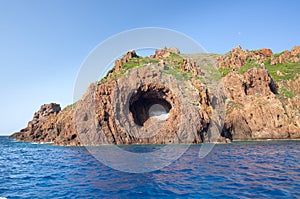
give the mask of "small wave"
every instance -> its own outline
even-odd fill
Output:
[[[164,120],[168,119],[169,115],[169,113],[165,113],[163,114],[152,116],[149,117],[160,119],[158,120]]]
[[[0,199],[8,199],[5,197],[0,197]]]
[[[138,174],[122,173],[103,164],[102,160],[95,159],[92,154],[97,154],[101,150],[105,155],[120,158],[110,149],[112,145],[90,147],[92,153],[83,148],[55,147],[40,145],[33,145],[29,148],[27,144],[11,144],[9,139],[0,138],[0,150],[3,154],[0,158],[0,162],[4,160],[4,165],[9,163],[7,167],[0,168],[0,199],[32,196],[47,196],[51,198],[58,198],[62,196],[69,198],[80,198],[91,195],[95,198],[141,197],[178,198],[188,197],[193,198],[222,198],[226,197],[239,198],[270,198],[274,196],[292,198],[300,194],[300,171],[299,167],[300,161],[299,141],[279,142],[234,142],[228,145],[215,145],[213,150],[204,159],[199,159],[199,151],[203,145],[191,145],[187,151],[176,161],[166,167],[151,173]],[[121,145],[120,148],[134,153],[146,153],[158,150],[165,145]],[[163,155],[148,159],[144,158],[140,160],[145,164],[153,164],[166,157]],[[175,150],[179,147],[184,145],[174,145]],[[259,186],[261,185],[272,185],[270,186]],[[57,191],[58,186],[62,188]]]
[[[32,142],[30,143],[36,145],[41,144],[53,144],[55,142]],[[0,197],[0,199],[1,199],[1,198]]]

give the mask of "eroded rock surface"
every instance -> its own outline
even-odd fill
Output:
[[[225,69],[230,68],[234,70],[235,71],[240,69],[249,61],[247,60],[252,60],[257,64],[261,65],[265,62],[267,58],[272,57],[273,53],[270,49],[264,48],[260,50],[252,51],[250,51],[247,49],[244,51],[241,46],[236,47],[238,48],[233,49],[227,54],[218,58],[218,60],[217,67]]]
[[[272,56],[271,59],[271,63],[272,65],[283,64],[287,62],[291,62],[294,63],[299,61],[300,59],[300,46],[296,46],[290,51],[287,50],[276,56]]]
[[[70,145],[74,146],[85,145],[118,144],[158,144],[181,143],[224,142],[232,140],[287,139],[300,139],[300,77],[282,82],[275,82],[263,64],[268,60],[274,65],[284,63],[297,62],[300,54],[300,47],[295,47],[290,51],[284,52],[278,55],[266,48],[255,51],[245,51],[238,47],[229,53],[218,58],[214,55],[207,56],[200,54],[180,56],[178,48],[157,50],[154,55],[144,59],[140,57],[134,51],[130,51],[119,60],[115,61],[115,66],[102,81],[91,84],[82,98],[76,104],[69,106],[62,110],[58,104],[48,104],[41,106],[40,110],[34,114],[33,120],[29,122],[27,127],[10,136],[20,141],[39,142],[51,142],[57,145]],[[218,92],[219,84],[213,84],[216,78],[209,67],[216,63],[217,68],[224,69],[233,69],[221,79],[222,89]],[[152,117],[151,107],[158,106],[163,108],[165,112],[164,119]],[[226,102],[224,106],[224,116],[213,111],[223,109],[216,104],[217,100]],[[245,65],[251,63],[261,68],[252,68],[243,73],[239,72]],[[283,88],[288,90],[289,98],[281,95]],[[215,124],[216,131],[210,131],[211,124]],[[212,78],[207,78],[208,74],[212,74]],[[139,67],[135,64],[144,64]]]
[[[15,134],[11,135],[12,138],[15,138],[20,141],[32,142],[45,143],[53,143],[57,145],[71,145],[75,146],[80,145],[80,141],[77,136],[77,134],[74,128],[73,121],[73,111],[71,106],[67,107],[62,111],[59,104],[51,103],[49,104],[45,104],[40,107],[40,110],[35,113],[32,121],[28,122],[28,126]]]
[[[178,49],[169,49],[165,48],[161,50],[157,50],[150,63],[143,66],[126,71],[122,66],[135,58],[139,58],[134,51],[130,51],[122,58],[116,61],[115,67],[111,70],[107,77],[106,81],[91,84],[86,93],[73,107],[69,107],[62,111],[58,109],[51,114],[45,112],[43,106],[37,114],[43,114],[47,113],[42,122],[33,124],[33,128],[27,128],[11,136],[22,141],[47,142],[52,142],[58,145],[89,145],[112,144],[145,144],[149,143],[156,144],[179,143],[198,143],[211,141],[215,141],[220,135],[211,135],[207,133],[207,129],[210,122],[210,118],[209,114],[210,108],[209,94],[203,84],[196,77],[200,72],[199,66],[194,61],[178,56]],[[150,117],[149,112],[150,108],[155,105],[159,105],[163,107],[167,113],[167,118],[162,120],[154,117]],[[181,75],[188,72],[191,79],[187,80]],[[179,70],[183,73],[179,73],[175,76],[172,74],[175,70]],[[170,56],[176,56],[176,60],[171,59]]]
[[[278,80],[276,83],[270,75],[264,64],[269,59],[270,65],[285,64],[294,63],[298,62],[299,52],[300,48],[297,46],[290,51],[285,51],[279,54],[274,54],[268,49],[264,49],[256,51],[243,51],[241,47],[234,49],[229,53],[219,58],[217,66],[223,69],[229,68],[233,70],[221,80],[224,84],[227,101],[225,126],[223,130],[222,135],[230,138],[234,140],[248,140],[271,139],[300,139],[300,127],[299,118],[300,114],[299,103],[300,94],[299,90],[300,84],[299,79],[297,75],[300,71],[295,70],[294,78],[287,80]],[[253,63],[256,67],[248,69],[245,73],[240,74],[240,70],[246,64]],[[277,70],[277,76],[281,77],[287,75]]]
[[[146,144],[150,143],[155,144],[178,143],[201,143],[209,136],[204,135],[209,122],[209,118],[206,112],[200,110],[199,103],[207,106],[204,101],[202,102],[201,92],[193,85],[191,81],[179,81],[171,75],[166,74],[156,65],[151,64],[129,71],[126,76],[114,81],[108,81],[98,86],[91,85],[87,94],[77,104],[75,114],[77,128],[79,136],[85,145],[112,144]],[[161,106],[169,113],[167,120],[161,120],[149,117],[149,111],[152,106],[157,104]],[[80,106],[88,105],[85,109],[81,109]],[[128,77],[131,81],[127,81]],[[192,102],[198,102],[193,104]]]
[[[264,49],[258,50],[250,51],[247,49],[244,51],[241,46],[237,46],[239,47],[233,49],[228,53],[223,56],[220,56],[217,61],[218,61],[217,66],[219,68],[227,69],[230,68],[234,71],[241,69],[247,62],[252,61],[255,63],[253,64],[261,65],[263,66],[265,61],[269,58],[270,60],[270,64],[272,65],[283,64],[289,62],[294,63],[300,61],[300,46],[296,46],[290,51],[287,50],[279,54],[273,54],[272,50],[267,48],[262,48]]]
[[[228,97],[227,102],[226,117],[225,126],[223,130],[223,134],[236,140],[246,140],[269,139],[279,139],[300,138],[300,133],[295,133],[295,131],[300,132],[300,128],[297,127],[297,131],[295,126],[291,127],[295,121],[287,114],[286,107],[276,96],[277,87],[265,69],[252,69],[241,75],[233,72],[226,76],[223,80],[224,83],[226,96]]]

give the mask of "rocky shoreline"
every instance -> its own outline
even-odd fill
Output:
[[[295,47],[290,51],[285,51],[279,54],[275,54],[269,49],[264,49],[252,51],[243,50],[240,46],[224,55],[180,55],[178,48],[157,50],[154,56],[146,57],[140,57],[134,51],[130,51],[119,60],[116,60],[114,68],[101,80],[90,85],[82,99],[62,110],[59,104],[44,104],[34,115],[33,120],[28,123],[27,127],[9,136],[20,141],[43,143],[51,142],[55,145],[72,146],[112,144],[167,144],[220,142],[279,139],[300,139],[300,78],[299,74],[300,64],[300,47]],[[215,95],[212,88],[208,86],[204,80],[211,72],[206,69],[214,66],[222,75],[211,75],[218,84],[222,91],[220,96]],[[168,117],[161,119],[149,116],[149,110],[154,106],[159,107]],[[224,103],[224,117],[215,117],[214,110],[221,109],[215,104],[216,99]],[[213,123],[218,129],[211,131]]]

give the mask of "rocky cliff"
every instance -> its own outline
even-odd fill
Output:
[[[41,106],[39,110],[34,115],[33,120],[29,121],[27,127],[23,129],[19,132],[12,135],[9,137],[15,138],[20,141],[32,142],[43,143],[53,143],[56,145],[70,145],[75,146],[80,145],[80,141],[77,135],[77,133],[74,127],[73,118],[73,109],[71,105],[62,110],[59,104],[52,103],[48,104],[45,104]]]
[[[119,60],[116,60],[114,68],[101,80],[90,85],[82,99],[62,110],[58,104],[49,104],[43,105],[25,129],[10,136],[20,141],[41,142],[52,142],[57,145],[76,145],[123,144],[140,144],[195,143],[237,140],[280,139],[300,139],[300,85],[299,68],[300,47],[295,47],[291,50],[276,55],[269,49],[250,51],[238,47],[230,52],[222,56],[210,55],[181,55],[177,48],[156,50],[155,55],[147,57],[140,57],[134,51],[130,51]],[[224,117],[218,116],[216,120],[214,110],[221,109],[215,103],[217,94],[213,93],[217,85],[209,83],[208,79],[222,84],[222,90],[216,100],[224,101],[225,113]],[[209,68],[215,67],[223,76],[213,75]],[[217,122],[217,131],[209,130]]]
[[[227,100],[225,125],[222,132],[223,136],[229,137],[234,140],[248,140],[271,139],[300,139],[300,113],[299,104],[300,94],[299,90],[300,84],[300,78],[299,74],[300,70],[300,65],[299,61],[300,53],[300,48],[297,46],[290,51],[285,51],[279,54],[273,54],[270,49],[265,49],[253,51],[244,51],[240,46],[220,58],[219,57],[217,65],[224,76],[221,80],[224,84]]]

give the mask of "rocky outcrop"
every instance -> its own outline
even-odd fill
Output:
[[[279,54],[280,55],[272,56],[271,59],[270,64],[272,65],[283,64],[287,62],[291,62],[294,63],[300,61],[300,46],[296,46],[290,51],[287,50]]]
[[[156,59],[161,59],[169,57],[172,54],[170,53],[180,54],[180,53],[179,49],[175,48],[168,48],[166,47],[160,50],[161,49],[158,49],[156,50],[154,55],[152,55],[149,57]]]
[[[209,136],[204,134],[209,122],[209,117],[205,111],[199,109],[199,105],[208,106],[205,101],[201,101],[203,92],[196,89],[192,82],[187,82],[179,81],[171,75],[166,75],[159,69],[158,65],[150,64],[130,71],[129,70],[125,77],[120,78],[116,81],[109,81],[97,86],[92,84],[83,98],[77,103],[75,113],[75,124],[80,138],[85,145],[112,144],[145,144],[190,143],[200,143],[207,140]],[[155,105],[161,106],[168,115],[167,119],[159,119],[149,116],[149,109]],[[131,81],[125,81],[128,77]],[[85,107],[83,110],[79,107]]]
[[[268,96],[272,95],[277,94],[277,86],[266,70],[254,68],[241,75],[234,72],[230,73],[224,78],[222,80],[223,84],[224,82],[225,92],[228,99],[234,100],[240,103],[243,103],[247,98],[247,96],[262,97]]]
[[[190,59],[185,59],[177,55],[176,60],[171,59],[171,54],[178,53],[178,49],[165,49],[161,50],[157,50],[155,55],[151,57],[154,60],[161,60],[159,64],[151,63],[126,71],[124,70],[123,65],[135,58],[139,58],[134,51],[130,51],[122,58],[116,61],[115,67],[111,70],[107,76],[107,81],[91,84],[86,93],[73,107],[68,107],[62,111],[58,108],[56,112],[45,110],[43,106],[37,114],[47,115],[39,123],[35,123],[32,128],[27,128],[10,136],[21,141],[40,142],[52,142],[57,145],[89,145],[112,144],[145,144],[149,143],[156,144],[179,143],[198,143],[212,141],[216,141],[220,135],[211,135],[207,131],[210,121],[210,117],[208,111],[210,108],[209,94],[203,84],[198,79],[194,78],[199,72],[198,65]],[[161,107],[167,116],[165,119],[150,116],[149,111],[153,106],[157,106]],[[171,71],[176,69],[176,67],[184,73],[190,73],[192,79],[186,80],[178,74],[174,76]],[[118,77],[113,79],[111,76]],[[118,75],[122,73],[127,75]]]
[[[228,53],[224,55],[219,57],[217,60],[218,61],[217,66],[219,68],[226,69],[230,68],[234,71],[236,71],[240,69],[247,63],[251,62],[258,65],[263,66],[264,66],[265,61],[266,62],[269,57],[270,60],[270,64],[272,65],[283,64],[289,62],[295,63],[296,62],[300,61],[300,46],[296,46],[290,51],[287,50],[279,54],[273,54],[273,53],[270,49],[264,48],[260,50],[256,50],[250,51],[247,49],[244,51],[241,46],[236,47],[238,48],[233,49]]]
[[[128,63],[132,58],[139,58],[139,57],[134,50],[130,50],[132,51],[126,52],[128,53],[121,58],[122,59],[117,59],[115,62],[115,66],[108,74],[108,76],[110,76],[116,72],[118,73],[121,69],[122,71],[122,67],[124,63]]]
[[[224,83],[226,96],[228,97],[227,102],[226,117],[225,126],[222,133],[225,136],[231,137],[235,140],[247,140],[270,139],[279,139],[300,138],[300,128],[292,124],[297,121],[287,114],[286,107],[276,96],[277,90],[278,89],[274,82],[266,70],[262,69],[256,69],[256,68],[248,71],[242,75],[233,72],[226,76],[223,80]]]
[[[45,104],[40,107],[40,110],[35,113],[33,119],[28,123],[27,127],[16,133],[15,133],[9,137],[14,138],[20,141],[32,142],[45,143],[53,143],[57,145],[69,145],[76,146],[80,145],[80,141],[77,136],[77,134],[74,128],[73,121],[73,114],[72,107],[70,106],[61,111],[61,108],[59,104],[51,103],[49,104]]]
[[[223,56],[218,59],[217,67],[225,69],[228,68],[233,70],[221,80],[224,84],[227,101],[225,126],[221,135],[237,140],[279,139],[300,139],[299,106],[299,99],[300,95],[299,88],[300,84],[299,79],[292,79],[283,81],[275,82],[264,66],[265,61],[269,59],[271,65],[298,62],[299,52],[300,48],[296,46],[292,51],[285,51],[280,54],[274,54],[268,49],[264,49],[256,51],[243,51],[241,47],[234,49],[230,53]],[[239,74],[239,71],[246,63],[261,66],[258,68],[254,68],[250,69],[243,74]],[[290,98],[282,95],[282,89],[285,89],[294,95]],[[277,76],[284,76],[281,72],[277,71]]]
[[[205,74],[201,71],[199,66],[196,61],[193,60],[188,58],[184,58],[182,64],[180,64],[180,70],[185,73],[191,73],[195,76],[201,76]]]
[[[73,146],[111,144],[157,144],[180,143],[225,142],[232,140],[292,139],[300,139],[300,78],[279,82],[275,82],[264,66],[265,61],[269,60],[275,64],[287,62],[296,62],[300,51],[300,47],[294,47],[292,51],[285,52],[279,55],[266,48],[254,51],[244,51],[240,46],[216,60],[215,56],[192,55],[180,56],[177,48],[156,50],[155,55],[145,58],[140,57],[132,50],[115,62],[115,66],[102,81],[91,84],[82,98],[76,104],[69,106],[62,110],[58,104],[48,104],[41,106],[40,110],[34,114],[33,120],[29,122],[27,127],[12,135],[11,137],[21,141],[38,142],[50,142],[56,145],[69,145]],[[217,68],[233,70],[220,80],[224,89],[219,93],[217,85],[212,84],[217,76],[209,70],[211,63],[216,63]],[[220,109],[218,101],[225,102],[226,114],[224,118],[213,111]],[[253,68],[241,74],[238,72],[244,65],[250,63],[261,67]],[[283,88],[291,91],[290,97],[285,97],[280,94]],[[217,131],[211,131],[211,124],[216,124]],[[206,78],[211,72],[212,78]],[[204,67],[203,62],[209,65]],[[206,61],[211,56],[212,60]],[[132,65],[141,63],[144,65]],[[278,58],[278,62],[273,60]]]
[[[225,69],[230,68],[234,71],[241,69],[247,62],[252,61],[256,64],[263,65],[267,58],[272,57],[273,53],[270,49],[264,48],[260,50],[250,51],[247,49],[244,51],[241,46],[236,47],[238,48],[233,49],[227,54],[218,58],[217,68],[220,68]]]

